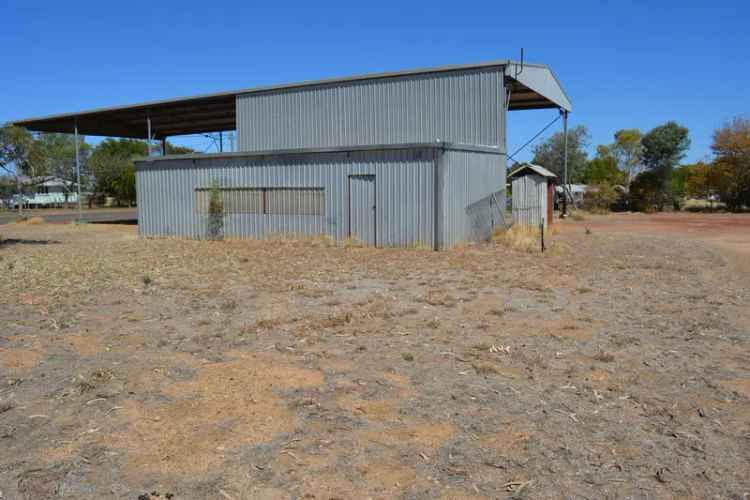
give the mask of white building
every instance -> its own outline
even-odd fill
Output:
[[[34,191],[24,193],[21,199],[21,203],[25,206],[35,208],[61,206],[67,204],[78,203],[77,189],[75,184],[69,184],[60,179],[54,178],[50,178],[39,184],[33,184],[33,188],[29,186],[31,184],[27,179],[24,183],[26,187],[25,191]],[[18,194],[10,202],[16,209],[18,205]]]

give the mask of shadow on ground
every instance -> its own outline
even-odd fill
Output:
[[[62,241],[54,240],[20,239],[12,238],[7,239],[0,239],[0,247],[6,246],[17,245],[21,244],[24,245],[37,245],[60,244]]]

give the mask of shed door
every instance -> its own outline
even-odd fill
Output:
[[[349,177],[349,219],[350,225],[349,236],[364,243],[369,246],[376,246],[376,184],[374,175],[353,175]]]

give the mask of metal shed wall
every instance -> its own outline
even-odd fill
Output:
[[[349,152],[252,155],[245,156],[172,159],[137,162],[137,187],[139,231],[142,236],[165,236],[172,235],[194,238],[205,238],[207,233],[207,216],[198,213],[195,190],[210,187],[215,178],[223,188],[252,187],[322,187],[325,191],[325,215],[227,214],[224,219],[224,235],[235,238],[262,238],[282,234],[324,234],[341,241],[349,235],[348,191],[350,175],[375,175],[377,208],[376,229],[378,246],[393,246],[434,245],[434,166],[439,150],[432,148],[418,149],[353,151]]]
[[[505,155],[498,154],[467,151],[446,150],[443,155],[439,170],[440,184],[439,188],[442,195],[442,210],[439,216],[439,239],[441,248],[446,248],[462,242],[487,240],[495,227],[508,225],[504,219],[506,170],[504,166]]]
[[[503,67],[496,67],[401,76],[287,89],[241,95],[237,97],[237,131],[239,151],[250,151],[297,148],[430,142],[438,141],[480,145],[505,147],[506,112]]]
[[[543,221],[546,228],[548,224],[547,215],[547,179],[542,176],[534,174],[526,174],[513,178],[512,183],[512,206],[513,220],[514,224],[520,224],[538,228],[541,221]]]

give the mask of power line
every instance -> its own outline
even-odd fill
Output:
[[[562,117],[559,115],[544,127],[535,135],[531,139],[525,143],[514,152],[508,156],[508,160],[515,159],[515,155],[517,154],[526,147],[537,139],[541,135],[550,127]]]

